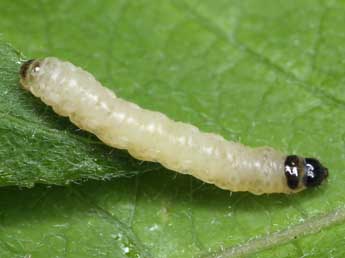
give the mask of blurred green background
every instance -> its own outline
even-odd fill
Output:
[[[38,1],[2,0],[0,4],[0,97],[0,169],[2,184],[14,184],[32,186],[34,182],[42,182],[32,188],[13,186],[0,188],[0,257],[192,257],[207,256],[215,252],[221,257],[227,257],[233,252],[249,257],[344,257],[344,227],[342,223],[344,215],[344,162],[345,75],[345,1],[257,1],[253,0],[185,1],[122,0],[100,1],[42,0]],[[17,72],[20,58],[14,48],[18,49],[27,58],[54,56],[71,61],[89,71],[105,85],[122,97],[149,109],[160,111],[174,119],[194,124],[205,131],[218,133],[231,140],[254,146],[269,145],[288,153],[319,157],[329,167],[330,177],[327,184],[319,188],[290,196],[282,195],[255,196],[248,193],[231,193],[203,183],[191,177],[164,170],[160,165],[140,162],[133,159],[125,152],[105,147],[94,137],[78,129],[19,88]],[[91,180],[59,186],[81,177],[85,177]],[[304,223],[311,225],[296,233],[295,228]],[[335,218],[330,228],[322,218]],[[274,232],[287,232],[278,239]],[[312,230],[318,226],[323,230],[317,233]]]

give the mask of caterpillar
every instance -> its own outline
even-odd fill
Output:
[[[172,120],[162,113],[142,109],[137,105],[117,97],[114,92],[104,87],[89,73],[69,62],[63,61],[53,57],[34,59],[24,62],[20,69],[20,83],[24,89],[29,91],[48,105],[58,114],[69,118],[71,122],[80,128],[94,134],[104,143],[114,148],[125,149],[135,158],[146,161],[158,162],[168,169],[185,174],[189,174],[203,181],[231,191],[248,191],[254,194],[273,193],[295,193],[307,188],[318,186],[328,177],[328,170],[316,158],[306,158],[295,155],[286,155],[270,147],[264,147],[252,148],[239,143],[228,141],[221,136],[215,134],[202,132],[193,125]]]

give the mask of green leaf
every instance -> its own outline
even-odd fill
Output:
[[[50,109],[19,87],[18,80],[19,62],[22,58],[14,48],[0,42],[0,185],[18,185],[0,188],[1,221],[0,242],[0,257],[192,257],[217,255],[221,257],[240,255],[252,257],[343,256],[344,206],[344,141],[345,101],[344,84],[345,56],[344,37],[345,7],[343,1],[216,1],[114,1],[57,1],[21,2],[2,0],[0,4],[0,32],[4,41],[11,43],[27,57],[54,56],[71,61],[91,72],[105,85],[121,96],[146,108],[162,112],[174,119],[194,124],[204,131],[219,133],[228,139],[252,146],[270,145],[282,151],[320,158],[330,168],[329,182],[319,188],[294,195],[273,195],[255,196],[248,193],[229,193],[190,177],[165,170],[158,164],[136,161],[125,152],[106,147],[93,136],[77,129],[66,119],[57,116]],[[42,182],[31,189],[17,186],[33,186]],[[81,180],[82,178],[111,180]],[[52,186],[72,182],[66,186]]]

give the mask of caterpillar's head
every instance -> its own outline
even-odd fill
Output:
[[[321,164],[317,159],[313,158],[305,158],[294,155],[291,155],[286,157],[285,164],[285,174],[289,188],[293,190],[298,191],[307,188],[319,186],[328,176],[328,169]]]
[[[31,81],[37,76],[40,71],[41,68],[39,67],[41,66],[40,61],[39,59],[32,59],[23,63],[20,69],[20,82],[24,89],[29,90],[30,84]]]

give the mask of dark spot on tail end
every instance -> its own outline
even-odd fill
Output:
[[[20,75],[23,80],[26,76],[27,71],[29,67],[35,60],[36,59],[31,59],[27,61],[22,64],[20,70]]]

